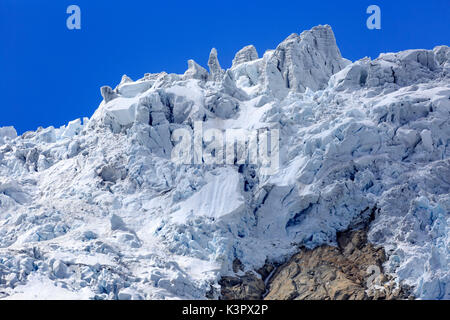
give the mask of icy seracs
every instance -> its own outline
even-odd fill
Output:
[[[255,48],[249,45],[237,53],[230,70],[222,70],[214,48],[208,62],[210,73],[191,59],[184,75],[162,73],[148,74],[136,82],[125,76],[116,88],[102,87],[104,100],[91,118],[73,121],[61,128],[47,128],[17,136],[13,128],[0,128],[0,298],[163,299],[219,297],[218,278],[232,273],[232,261],[238,257],[248,271],[257,269],[267,261],[281,261],[295,252],[298,244],[313,248],[322,244],[335,244],[337,232],[359,227],[370,222],[369,240],[385,248],[389,257],[384,269],[398,280],[414,287],[416,298],[450,299],[449,242],[450,196],[450,51],[448,46],[383,54],[373,60],[366,58],[352,63],[341,56],[330,26],[319,26],[298,35],[294,34],[259,58]],[[222,129],[235,128],[256,129],[266,126],[280,128],[281,167],[275,175],[262,175],[258,167],[247,165],[234,166],[180,165],[171,161],[171,132],[180,127],[192,128],[194,121],[203,121],[205,127]]]

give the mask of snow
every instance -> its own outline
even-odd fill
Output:
[[[17,133],[14,127],[0,127],[0,145],[6,142],[4,141],[13,139],[17,137]]]
[[[51,281],[45,276],[32,274],[29,278],[26,284],[17,286],[12,294],[6,297],[5,300],[86,300],[94,294],[87,287],[75,292],[63,286],[57,284]]]
[[[123,126],[128,125],[133,123],[135,119],[136,107],[137,100],[135,97],[129,98],[124,98],[120,97],[111,101],[108,105],[108,111],[117,122],[118,124]]]
[[[228,168],[219,171],[213,176],[206,178],[206,184],[190,198],[177,204],[178,210],[171,214],[175,223],[185,224],[187,219],[201,216],[218,219],[225,216],[242,210],[245,205],[245,201],[242,194],[238,191],[241,189],[238,173],[234,170]]]
[[[366,58],[352,63],[342,58],[330,26],[319,26],[298,35],[292,34],[274,50],[267,51],[260,59],[253,46],[247,46],[237,53],[230,70],[221,70],[216,49],[211,51],[208,65],[210,72],[191,60],[184,75],[162,73],[148,74],[136,81],[124,76],[117,88],[102,87],[104,100],[92,117],[72,121],[60,128],[41,128],[18,137],[13,127],[0,128],[0,299],[204,299],[209,291],[217,298],[221,292],[217,282],[221,276],[232,274],[232,261],[238,257],[247,270],[259,269],[266,261],[283,262],[301,245],[311,248],[336,242],[336,233],[370,223],[369,240],[385,248],[388,259],[384,267],[395,279],[411,285],[416,296],[423,299],[450,299],[449,240],[450,199],[450,52],[448,47],[383,54],[373,60]],[[280,169],[270,175],[257,165],[179,164],[170,159],[174,144],[170,134],[179,127],[193,133],[197,121],[202,121],[203,129],[280,129]]]

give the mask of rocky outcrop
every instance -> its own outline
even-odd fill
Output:
[[[389,300],[396,299],[407,299],[409,295],[406,287],[399,287],[387,276],[382,273],[382,265],[386,259],[384,248],[378,248],[367,242],[366,231],[360,230],[352,232],[347,232],[338,236],[338,247],[324,246],[311,250],[302,250],[279,268],[270,281],[268,291],[265,299],[272,300],[289,300],[293,299],[300,300],[348,300],[385,299]]]
[[[247,272],[242,276],[224,276],[219,282],[221,289],[221,299],[226,300],[260,300],[263,296],[266,290],[266,281],[275,269],[274,265],[268,263],[255,272]],[[235,273],[243,273],[244,267],[239,259],[234,259],[232,268]]]
[[[263,280],[253,273],[249,272],[243,276],[239,277],[226,276],[221,279],[219,283],[222,289],[221,292],[221,299],[226,300],[260,300],[265,292],[265,284]]]
[[[384,274],[382,265],[386,260],[384,249],[368,243],[365,229],[343,233],[338,236],[338,247],[330,246],[322,246],[312,250],[303,249],[285,263],[279,266],[271,276],[273,265],[268,264],[256,273],[247,272],[245,275],[236,277],[223,277],[220,283],[222,287],[222,299],[229,300],[251,300],[263,298],[267,300],[379,300],[384,299],[388,300],[413,298],[409,293],[409,288],[403,285],[399,286],[390,276]]]

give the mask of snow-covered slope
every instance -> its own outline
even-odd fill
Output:
[[[61,128],[43,128],[18,136],[13,128],[0,128],[0,298],[41,298],[158,299],[219,297],[219,277],[233,273],[232,263],[237,257],[249,271],[259,268],[267,261],[283,261],[302,245],[311,248],[324,244],[335,244],[337,232],[358,227],[371,221],[368,240],[385,247],[388,257],[384,268],[397,279],[413,287],[418,298],[450,299],[449,242],[450,194],[450,50],[446,45],[431,50],[413,50],[384,54],[373,60],[366,58],[353,63],[342,58],[330,26],[318,26],[299,35],[292,34],[276,48],[259,57],[254,46],[247,46],[237,53],[231,69],[222,70],[214,48],[208,62],[209,72],[191,59],[185,74],[147,74],[136,82],[125,76],[116,88],[102,87],[104,100],[90,119],[76,120]],[[272,173],[253,163],[215,165],[206,163],[206,156],[195,154],[194,165],[172,161],[172,152],[177,144],[172,135],[178,128],[194,133],[199,121],[205,129],[279,130],[279,164]]]

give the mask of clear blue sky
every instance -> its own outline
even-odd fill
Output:
[[[298,33],[319,24],[331,24],[343,56],[352,60],[357,60],[365,56],[375,58],[382,52],[389,52],[415,48],[432,48],[437,45],[450,45],[450,0],[430,0],[426,1],[406,0],[356,0],[328,1],[324,0],[296,1],[247,1],[243,0],[209,1],[132,0],[122,1],[90,0],[28,0],[0,0],[0,32],[1,36],[0,53],[0,126],[14,125],[19,133],[42,126],[60,126],[75,118],[92,115],[101,100],[99,89],[102,85],[116,86],[124,73],[135,79],[142,77],[144,73],[161,71],[183,73],[187,67],[187,60],[192,58],[205,67],[211,47],[217,47],[221,67],[229,67],[236,51],[246,45],[254,44],[261,56],[266,49],[272,49],[291,33]],[[367,30],[366,25],[366,8],[373,3],[381,7],[382,19],[382,30]],[[66,29],[66,7],[74,3],[81,8],[82,29],[73,31]]]

